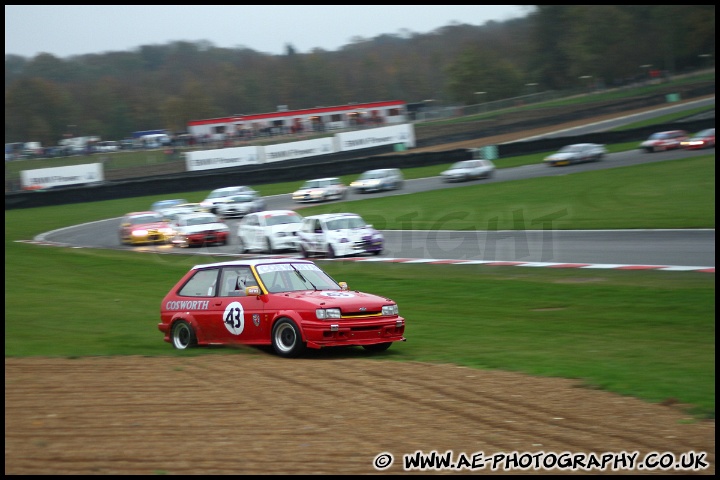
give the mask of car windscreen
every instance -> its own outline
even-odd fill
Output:
[[[459,169],[470,168],[471,166],[470,162],[466,161],[462,161],[454,164],[449,168],[454,169]]]
[[[233,190],[220,190],[222,191],[217,191],[211,192],[208,198],[213,199],[211,198],[215,198],[226,197],[230,195],[235,191]]]
[[[558,151],[563,153],[581,151],[582,147],[575,145],[570,145],[562,147],[562,148]]]
[[[308,290],[341,290],[341,288],[330,276],[314,264],[298,263],[285,263],[262,265],[258,265],[256,269],[263,283],[270,293],[278,293],[291,291]]]
[[[163,220],[162,215],[144,215],[140,216],[130,217],[130,223],[134,225],[148,224],[151,223],[162,222]]]
[[[243,195],[241,196],[235,196],[231,198],[232,203],[233,202],[239,203],[252,202],[255,198],[249,195]]]
[[[362,218],[358,217],[344,217],[342,218],[336,219],[328,221],[327,224],[328,229],[332,230],[349,229],[365,227],[367,225]]]
[[[271,226],[285,224],[291,224],[295,223],[299,224],[303,222],[299,215],[287,215],[273,215],[266,218],[266,225]]]
[[[371,179],[382,178],[386,175],[383,172],[379,171],[370,171],[363,173],[360,177],[360,179]]]
[[[162,208],[167,208],[171,207],[185,203],[187,203],[187,200],[181,199],[177,199],[175,200],[165,200],[156,202],[152,205],[152,209],[155,210]]]
[[[202,216],[204,217],[199,217],[189,218],[187,221],[187,225],[191,226],[207,224],[214,223],[218,222],[217,221],[216,217],[210,216]]]

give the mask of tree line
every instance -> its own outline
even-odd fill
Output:
[[[621,86],[647,77],[652,71],[673,74],[714,65],[715,33],[715,6],[591,5],[582,6],[536,5],[524,17],[476,26],[456,22],[427,33],[402,32],[355,39],[335,52],[318,48],[301,54],[289,43],[283,55],[264,54],[245,47],[220,48],[207,41],[194,42],[178,41],[162,45],[141,45],[138,49],[59,58],[45,52],[30,58],[10,54],[5,57],[5,142],[41,141],[44,146],[56,145],[63,136],[96,135],[111,141],[129,137],[132,131],[163,128],[176,133],[184,132],[189,120],[276,111],[280,105],[295,109],[385,100],[403,100],[410,103],[431,99],[438,104],[468,105],[545,90]]]

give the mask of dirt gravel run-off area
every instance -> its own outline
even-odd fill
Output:
[[[695,420],[672,400],[657,404],[589,388],[578,380],[535,377],[518,373],[378,359],[362,359],[339,352],[315,352],[302,359],[282,359],[263,350],[249,349],[246,354],[152,357],[5,358],[5,475],[73,474],[77,475],[136,474],[307,474],[500,473],[715,474],[715,420]],[[405,456],[412,458],[417,451],[426,456],[451,452],[451,462],[476,469],[405,468]],[[592,468],[590,453],[609,462],[606,470],[534,469],[535,463],[558,466],[569,455]],[[646,460],[704,462],[708,467],[696,470],[638,468]],[[471,141],[450,148],[473,147],[483,143],[509,141],[518,135]],[[538,130],[523,135],[544,133]]]
[[[694,420],[676,404],[651,404],[633,398],[588,388],[577,380],[535,377],[517,373],[443,365],[351,358],[344,352],[315,353],[300,359],[283,359],[263,350],[251,349],[247,352],[180,357],[5,358],[5,474],[382,474],[423,473],[405,466],[406,455],[451,452],[452,462],[462,461],[462,453],[477,470],[431,469],[424,473],[552,473],[551,469],[521,469],[524,463],[538,461],[557,466],[571,454],[590,466],[589,454],[620,461],[618,470],[580,470],[558,469],[556,473],[632,473],[715,474],[715,421]],[[655,452],[648,460],[701,461],[708,465],[704,470],[639,470],[636,464]],[[638,452],[634,469],[630,471],[630,456]],[[498,470],[492,471],[492,459],[498,459]]]

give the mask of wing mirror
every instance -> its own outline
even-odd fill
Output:
[[[339,282],[339,286],[340,286],[342,291],[346,291],[348,290],[348,286],[346,282]]]

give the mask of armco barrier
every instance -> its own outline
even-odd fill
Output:
[[[299,185],[302,181],[313,178],[360,173],[366,170],[394,165],[400,168],[406,168],[452,162],[471,158],[467,149],[458,149],[450,151],[377,156],[386,149],[370,157],[338,159],[335,155],[319,156],[269,164],[192,172],[123,181],[107,182],[100,184],[5,194],[5,210],[45,206],[79,203],[145,196],[149,193],[173,195],[181,192],[208,190],[231,185],[249,185],[254,186],[270,183],[297,181]]]
[[[354,157],[347,153],[305,158],[271,164],[194,172],[132,180],[112,182],[89,186],[68,187],[41,191],[9,193],[5,194],[5,210],[55,205],[79,203],[145,196],[149,193],[171,195],[184,192],[207,190],[230,185],[258,185],[277,182],[302,181],[313,178],[361,173],[366,170],[386,167],[409,168],[450,163],[471,158],[471,153],[467,148],[439,152],[401,153],[392,156],[392,146],[374,148],[370,156]],[[657,125],[616,132],[603,132],[572,136],[511,143],[498,145],[498,158],[551,151],[568,144],[586,142],[609,144],[644,140],[651,134],[659,131],[680,129],[692,132],[714,127],[715,117],[706,119]],[[363,156],[371,153],[365,149]]]

